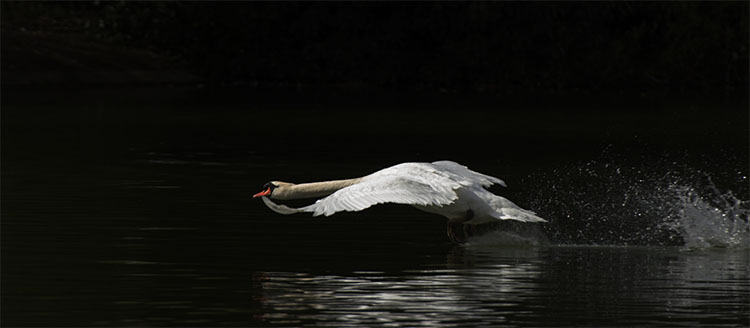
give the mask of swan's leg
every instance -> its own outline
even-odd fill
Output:
[[[455,243],[461,244],[461,243],[465,242],[465,237],[463,234],[463,230],[461,229],[463,224],[459,220],[449,219],[447,222],[447,235],[450,240]]]
[[[464,236],[465,234],[466,238],[472,237],[476,235],[477,233],[477,225],[473,224],[463,224]]]
[[[474,217],[474,213],[472,210],[468,210],[465,216],[461,218],[453,219],[449,219],[447,223],[447,234],[450,240],[455,243],[464,243],[467,238],[471,236],[471,232],[467,231],[467,227],[464,223],[470,220]]]

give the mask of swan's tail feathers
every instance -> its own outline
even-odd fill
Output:
[[[261,197],[266,206],[270,209],[277,213],[286,215],[291,214],[303,212],[305,211],[298,209],[289,207],[285,205],[281,205],[277,204],[272,201],[267,197]]]
[[[519,208],[504,208],[502,210],[500,219],[509,219],[516,220],[524,222],[529,222],[533,223],[540,222],[546,222],[548,221],[538,216],[537,216],[535,212]]]
[[[533,223],[538,222],[546,222],[548,221],[540,217],[533,211],[523,209],[504,197],[494,195],[490,202],[491,207],[495,210],[492,216],[498,219],[505,220],[514,220]]]

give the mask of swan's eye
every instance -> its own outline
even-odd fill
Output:
[[[268,190],[268,189],[272,190],[277,187],[276,185],[270,182],[264,184],[262,188],[264,190]]]

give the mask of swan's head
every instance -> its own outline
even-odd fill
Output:
[[[264,196],[274,198],[274,195],[279,193],[279,191],[284,191],[288,187],[294,184],[285,182],[277,181],[272,181],[263,185],[262,191],[253,195],[253,198]]]

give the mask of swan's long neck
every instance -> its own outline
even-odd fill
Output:
[[[282,200],[308,198],[313,198],[326,196],[338,190],[357,183],[361,181],[361,178],[356,178],[354,179],[336,180],[320,182],[294,184],[277,189],[274,193],[273,198]]]

